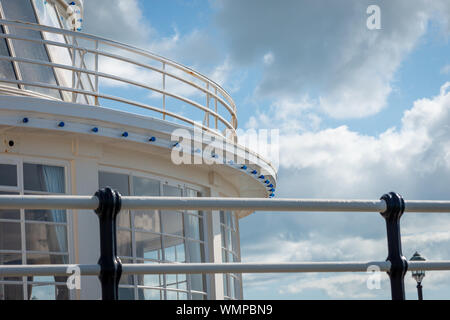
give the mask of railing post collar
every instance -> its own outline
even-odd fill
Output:
[[[386,210],[381,213],[386,222],[388,249],[388,254],[387,261],[391,262],[391,267],[388,273],[390,278],[392,299],[395,300],[405,300],[404,277],[408,269],[407,259],[403,256],[401,244],[400,223],[400,219],[404,212],[405,208],[405,202],[401,195],[394,192],[383,195],[380,199],[386,201]]]
[[[105,188],[96,192],[95,195],[99,200],[99,205],[95,212],[99,218],[100,234],[100,256],[98,263],[101,269],[99,276],[102,288],[102,300],[118,300],[118,287],[122,271],[122,264],[120,260],[117,256],[117,251],[116,218],[121,209],[121,197],[120,193],[110,188]]]

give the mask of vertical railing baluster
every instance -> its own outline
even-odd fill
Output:
[[[400,219],[405,209],[405,204],[403,198],[397,193],[392,192],[384,195],[379,199],[386,201],[386,210],[380,214],[385,218],[386,223],[388,250],[388,254],[387,261],[391,262],[391,267],[388,273],[390,279],[392,300],[405,300],[404,277],[407,271],[408,267],[407,259],[403,256],[401,244],[400,223]]]
[[[218,95],[217,91],[217,87],[215,87],[215,114],[216,112],[215,121],[215,129],[218,130],[218,108],[217,93]]]
[[[99,42],[97,39],[95,42],[95,51],[96,49],[95,58],[95,73],[96,71],[95,80],[95,94],[96,92],[97,96],[95,96],[95,105],[98,106],[99,106],[99,100],[98,96],[99,92],[99,81],[98,74],[97,74],[99,71],[99,59],[98,54],[99,46]]]
[[[166,87],[166,74],[165,72],[166,66],[165,62],[163,62],[162,71],[163,69],[162,80],[163,84],[162,82],[163,87],[162,88],[164,93],[163,94],[163,120],[167,119],[166,118],[166,97],[165,93]]]
[[[206,83],[206,88],[207,92],[206,95],[206,106],[209,111],[210,108],[210,102],[209,87],[209,83]],[[206,114],[207,118],[206,119],[206,125],[209,129],[210,127],[210,115],[208,111]]]
[[[75,68],[76,66],[76,55],[75,42],[75,38],[76,37],[72,36],[72,47],[73,45],[72,54],[72,67]],[[72,70],[72,88],[74,91],[76,84],[76,71],[74,70]],[[76,94],[73,90],[72,92],[72,102],[75,103],[76,101]]]
[[[102,300],[118,300],[118,287],[122,271],[122,264],[120,260],[117,256],[116,223],[116,219],[121,207],[121,197],[120,193],[110,188],[98,190],[95,195],[99,200],[99,206],[95,211],[99,218],[100,232],[100,257],[98,263],[100,265],[101,269],[99,277],[102,289]]]

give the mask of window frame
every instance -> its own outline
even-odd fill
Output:
[[[22,258],[22,265],[26,264],[27,254],[67,255],[68,259],[68,264],[72,264],[75,259],[73,220],[72,210],[66,210],[66,223],[59,223],[32,221],[25,219],[25,210],[20,208],[20,216],[19,220],[15,220],[1,219],[2,222],[12,222],[20,224],[21,234],[21,251],[14,250],[14,254],[20,254]],[[26,224],[30,224],[55,225],[65,225],[67,238],[67,253],[60,253],[35,251],[27,250],[26,245]],[[16,165],[17,171],[17,179],[18,183],[17,187],[0,186],[0,191],[5,192],[13,192],[20,195],[29,194],[30,192],[25,192],[24,186],[23,167],[24,163],[63,167],[64,171],[65,181],[65,194],[72,194],[71,186],[70,163],[69,161],[58,160],[45,158],[29,157],[25,156],[21,157],[0,155],[0,163],[5,164],[12,164]],[[27,277],[21,277],[22,281],[7,281],[1,280],[0,284],[19,284],[23,286],[23,300],[27,300],[28,292],[28,286],[52,285],[57,286],[66,285],[66,283],[51,281],[28,281]],[[69,299],[72,300],[76,298],[75,290],[69,290]],[[33,192],[33,194],[51,194],[44,192]],[[8,253],[8,250],[1,250],[0,253]]]
[[[203,244],[203,253],[205,261],[210,261],[208,229],[205,211],[199,210],[203,213],[198,215],[186,212],[190,210],[177,210],[175,211],[183,213],[183,236],[176,235],[165,233],[163,226],[161,215],[161,210],[153,210],[159,213],[160,233],[141,229],[135,227],[134,222],[134,212],[128,209],[130,220],[130,228],[118,226],[118,230],[131,232],[131,238],[132,246],[131,250],[133,257],[123,257],[123,259],[131,260],[134,263],[142,263],[146,262],[157,263],[172,263],[165,259],[165,237],[171,237],[183,240],[185,248],[185,261],[190,261],[189,251],[187,246],[189,241]],[[182,189],[182,197],[187,196],[187,189],[198,192],[203,196],[207,193],[206,189],[198,185],[184,182],[171,178],[142,171],[119,168],[103,165],[98,165],[98,172],[103,172],[128,175],[128,189],[130,195],[134,194],[134,190],[133,177],[150,179],[159,181],[160,193],[161,197],[163,193],[164,184]],[[205,299],[209,297],[211,288],[209,284],[209,275],[205,275],[204,286],[204,291],[191,290],[192,279],[190,274],[186,274],[186,290],[182,289],[167,288],[167,275],[161,275],[162,281],[160,279],[161,287],[144,286],[138,284],[138,275],[133,275],[133,284],[119,284],[123,288],[134,288],[134,295],[135,299],[139,299],[139,289],[159,290],[161,300],[167,300],[167,293],[175,292],[179,298],[179,293],[186,293],[188,300],[192,299],[192,294],[198,294],[203,295]],[[161,261],[156,261],[152,259],[138,258],[136,251],[136,240],[135,238],[136,232],[148,233],[161,236]],[[198,240],[186,237],[185,228],[187,220],[187,215],[201,216],[203,236],[203,240]],[[178,275],[171,275],[177,277],[178,284]]]
[[[234,262],[235,258],[237,262],[241,262],[239,230],[239,220],[235,212],[230,210],[219,210],[219,219],[221,239],[221,249],[222,263],[227,263]],[[227,300],[238,300],[243,298],[242,290],[243,285],[242,282],[242,274],[234,273],[223,273],[224,291],[224,298]],[[230,232],[235,238],[235,242],[236,248],[233,249],[233,239],[228,239],[228,235]],[[232,226],[228,225],[227,212],[230,212],[231,218]],[[236,281],[239,286],[239,296],[236,295],[237,288],[236,287]],[[228,261],[229,253],[233,256],[233,261]],[[231,292],[231,288],[233,288],[233,296],[231,296],[227,293]],[[231,286],[231,282],[233,282],[233,286]],[[227,248],[230,246],[231,250]],[[236,249],[236,251],[232,250]]]

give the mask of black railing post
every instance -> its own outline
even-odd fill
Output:
[[[408,266],[406,258],[402,254],[400,227],[400,219],[403,214],[405,207],[404,199],[397,193],[392,192],[384,195],[379,199],[386,201],[386,210],[380,214],[385,218],[387,231],[388,253],[387,261],[391,261],[391,267],[388,273],[390,279],[392,300],[405,300],[404,277],[407,271]]]
[[[95,195],[99,200],[99,206],[95,211],[99,218],[100,232],[100,257],[98,263],[100,265],[101,269],[99,277],[102,288],[102,300],[118,300],[118,287],[122,271],[122,265],[120,260],[117,256],[116,229],[116,218],[121,208],[121,195],[116,191],[109,188],[98,190]]]

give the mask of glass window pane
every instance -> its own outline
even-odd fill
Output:
[[[205,280],[206,282],[205,276],[201,274],[193,274],[189,277],[191,277],[191,290],[203,292],[206,292],[206,285]]]
[[[16,80],[16,77],[12,62],[7,61],[3,60],[0,60],[0,79]],[[10,56],[10,52],[5,39],[1,38],[3,39],[0,39],[0,55],[3,56]],[[19,87],[17,85],[5,82],[1,84],[3,85],[15,87]],[[4,34],[3,26],[1,26],[0,29],[0,33]]]
[[[140,300],[160,300],[162,299],[161,292],[160,290],[150,289],[138,289],[139,299]]]
[[[0,219],[6,219],[15,220],[19,220],[20,218],[20,210],[4,209],[2,210],[0,210]],[[18,193],[4,192],[0,192],[0,195],[12,194],[16,194]]]
[[[137,275],[138,281],[138,285],[143,286],[158,287],[162,287],[163,285],[162,275],[156,274],[150,274],[146,275]],[[154,264],[158,263],[157,262],[147,261],[139,261],[138,259],[137,263]]]
[[[223,224],[225,224],[225,215],[224,211],[220,211],[220,222]]]
[[[240,293],[240,282],[238,278],[234,278],[234,283],[235,293],[235,297],[236,299],[240,299],[241,294]]]
[[[9,284],[8,284],[0,284],[0,300],[24,300],[23,285]]]
[[[181,212],[173,211],[162,211],[161,214],[162,225],[162,229],[163,233],[168,234],[182,236],[184,236],[183,225],[183,216]]]
[[[163,185],[163,195],[165,196],[176,197],[180,197],[184,194],[182,194],[182,189],[169,185],[165,185],[167,184]]]
[[[123,285],[133,285],[134,283],[134,275],[130,274],[127,275],[123,274],[122,275],[120,279],[120,284]],[[129,264],[134,263],[132,259],[128,259],[120,257],[122,264]]]
[[[132,257],[131,235],[131,231],[122,230],[118,230],[117,233],[117,252],[119,256]]]
[[[177,288],[177,275],[175,274],[167,274],[166,277],[166,286],[169,287],[173,288]]]
[[[172,291],[168,290],[166,292],[167,300],[178,300],[178,296],[176,291]]]
[[[20,223],[0,222],[0,250],[21,250],[21,232]]]
[[[134,289],[135,288],[129,288],[119,287],[119,300],[135,300]]]
[[[53,4],[45,0],[33,0],[38,13],[39,23],[43,25],[53,26],[51,27],[62,28],[56,11]],[[71,55],[68,48],[50,45],[47,47],[54,60],[61,64],[68,65],[72,65]],[[61,84],[67,87],[72,87],[72,75],[71,71],[58,68],[55,71]],[[65,39],[63,35],[49,32],[43,32],[44,38],[51,41],[59,43],[66,43]],[[83,87],[87,87],[85,81],[82,81]]]
[[[62,223],[66,223],[66,214],[65,210],[25,210],[25,219],[29,221],[42,221],[49,222]]]
[[[134,227],[137,229],[141,229],[149,231],[161,233],[159,212],[155,211],[134,211]]]
[[[0,265],[22,265],[22,257],[21,253],[1,253],[0,256]],[[22,281],[22,277],[5,277],[1,278],[0,276],[0,281]],[[0,294],[1,296],[1,292],[0,290]]]
[[[38,23],[30,1],[26,0],[19,1],[15,0],[1,0],[6,19],[11,20],[16,20],[33,23]],[[18,63],[21,74],[24,80],[34,82],[39,82],[48,84],[57,85],[54,72],[51,67],[34,64],[24,63]],[[25,58],[48,62],[49,58],[45,46],[40,44],[35,43],[28,41],[16,40],[12,40],[14,51],[18,57]],[[35,39],[42,39],[41,33],[38,31],[9,26],[9,32],[12,34]],[[57,90],[35,87],[26,86],[26,88],[61,99],[60,93]]]
[[[22,263],[22,257],[21,253],[0,253],[0,265],[21,265]]]
[[[196,293],[192,293],[192,300],[206,300],[206,295]]]
[[[59,286],[48,284],[43,285],[37,284],[33,284],[29,289],[30,300],[69,300],[69,292],[66,286]]]
[[[138,177],[133,177],[133,183],[134,195],[137,196],[160,196],[160,182],[156,180],[146,178]]]
[[[161,260],[161,236],[158,234],[143,232],[135,232],[136,250],[136,257],[146,259]]]
[[[187,188],[186,191],[186,196],[189,197],[200,197],[203,195],[198,191]],[[187,210],[188,213],[197,214],[199,214],[199,211],[195,210]]]
[[[191,189],[187,188],[186,191],[187,197],[201,197],[201,193],[198,191]]]
[[[235,294],[235,288],[234,284],[235,286],[234,279],[230,276],[228,276],[229,280],[230,280],[229,283],[229,295],[231,298],[235,298],[236,297]]]
[[[164,236],[164,243],[165,249],[164,247],[165,259],[166,261],[177,262],[185,262],[185,250],[184,239],[180,238]]]
[[[123,196],[128,196],[130,195],[129,190],[129,179],[128,175],[115,173],[105,172],[100,171],[99,174],[99,188],[102,188],[109,187],[117,191]]]
[[[178,300],[187,300],[187,293],[185,292],[178,292]]]
[[[224,227],[226,226],[221,225],[221,237],[222,247],[225,248],[227,247],[226,230],[228,230]]]
[[[199,216],[195,216],[188,214],[185,215],[187,221],[186,230],[185,228],[186,235],[187,237],[198,240],[203,240],[203,230],[202,226],[203,220],[198,217]]]
[[[189,241],[188,242],[188,246],[190,262],[205,262],[205,260],[203,244],[199,242]]]
[[[226,250],[222,249],[222,262],[224,263],[228,262],[227,259],[228,259],[228,255]]]
[[[25,190],[32,191],[39,191],[53,193],[65,193],[65,177],[64,168],[62,167],[37,164],[24,163],[23,167],[24,181],[24,186]]]
[[[0,177],[1,177],[0,181],[0,185],[5,186],[11,186],[16,187],[17,185],[17,167],[16,165],[4,164],[0,164]],[[0,69],[0,78],[1,76],[1,67]]]
[[[27,254],[26,257],[26,263],[30,265],[45,264],[63,264],[67,263],[68,259],[68,255],[60,255],[40,254]],[[52,280],[53,282],[53,276],[52,278],[51,276]]]
[[[130,215],[129,211],[127,209],[126,211],[122,210],[118,215],[117,218],[117,226],[127,228],[131,228]]]
[[[230,296],[229,291],[228,280],[229,276],[227,274],[223,274],[223,279],[224,291],[224,295],[226,296]]]
[[[37,223],[26,223],[25,229],[26,231],[26,247],[28,251],[61,252],[67,252],[67,233],[66,226],[52,225],[43,224]]]
[[[226,225],[232,229],[234,229],[234,226],[232,216],[233,215],[232,212],[228,211],[226,213]]]
[[[231,251],[232,251],[232,245],[231,240],[233,237],[231,229],[228,229],[227,227],[226,232],[226,244],[227,244],[226,248]]]
[[[233,231],[231,233],[231,250],[235,253],[239,252],[238,251],[237,242],[237,233]]]

